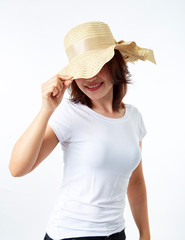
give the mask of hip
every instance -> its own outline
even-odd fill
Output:
[[[62,240],[125,240],[126,238],[125,229],[124,229],[120,232],[119,232],[112,234],[108,236],[93,236],[79,237],[75,237],[69,238],[59,239]],[[46,234],[43,240],[53,240],[53,239],[49,237],[47,233]]]

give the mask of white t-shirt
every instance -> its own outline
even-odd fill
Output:
[[[136,107],[131,104],[126,104],[126,110],[124,116],[120,118],[112,118],[101,115],[87,106],[80,103],[74,103],[64,97],[61,103],[52,115],[49,121],[49,125],[51,126],[60,142],[63,152],[64,165],[63,174],[63,180],[59,196],[56,202],[47,224],[47,234],[55,240],[74,237],[97,236],[108,236],[114,233],[122,231],[125,227],[124,213],[125,201],[129,179],[133,171],[140,163],[142,152],[139,143],[147,132],[141,114]]]

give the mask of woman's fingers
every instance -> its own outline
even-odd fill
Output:
[[[42,84],[42,94],[43,106],[51,111],[54,111],[57,106],[59,105],[62,100],[64,93],[66,89],[72,82],[73,77],[71,76],[65,76],[58,74],[56,74],[47,81]]]
[[[70,80],[74,77],[70,76],[62,75],[58,73],[57,76],[62,79],[65,80]]]
[[[57,87],[55,87],[52,92],[52,95],[53,97],[57,95],[59,91],[58,91]]]

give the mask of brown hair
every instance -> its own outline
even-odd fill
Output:
[[[115,53],[113,58],[103,66],[108,69],[111,77],[111,81],[113,85],[113,101],[112,103],[113,111],[119,111],[121,107],[125,109],[125,105],[122,101],[122,100],[126,94],[127,90],[127,84],[132,84],[131,80],[130,79],[131,75],[128,69],[128,67],[124,59],[119,51],[119,50],[114,49]],[[77,103],[79,102],[86,105],[91,108],[92,108],[92,103],[90,98],[80,90],[75,81],[73,81],[71,85],[67,88],[71,91],[69,92],[70,96],[70,101]]]

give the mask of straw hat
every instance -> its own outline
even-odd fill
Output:
[[[64,45],[66,53],[68,57],[69,63],[62,69],[58,73],[62,75],[66,75],[73,76],[73,78],[90,78],[96,75],[100,71],[104,64],[110,60],[114,55],[114,49],[119,50],[123,57],[126,62],[131,62],[133,63],[139,59],[144,61],[148,60],[156,64],[156,63],[152,49],[141,48],[133,41],[126,42],[122,40],[118,42],[115,40],[109,27],[106,23],[98,21],[91,21],[93,22],[88,22],[78,25],[70,30],[66,35],[64,39]]]

